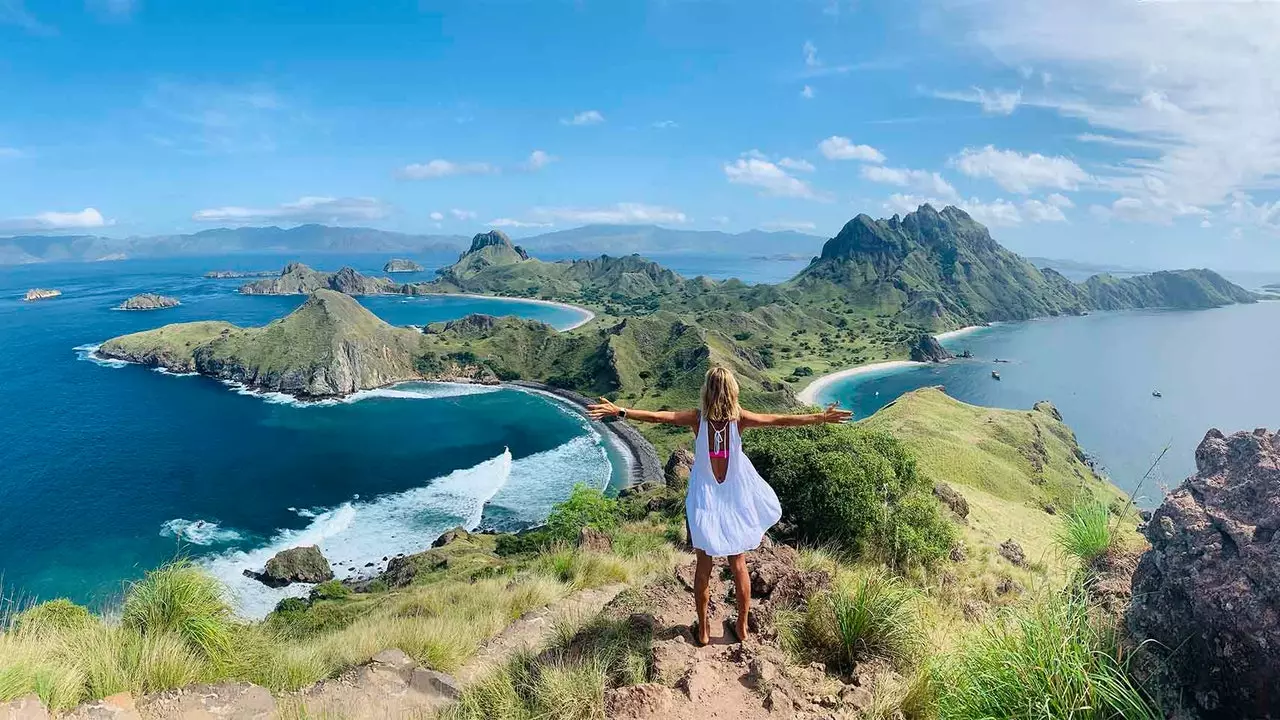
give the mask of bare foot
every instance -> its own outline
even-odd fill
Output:
[[[739,620],[735,628],[735,632],[739,640],[739,642],[746,643],[749,635],[747,622],[744,620]]]
[[[710,642],[709,629],[705,624],[695,620],[691,628],[697,644],[699,646],[705,646]]]

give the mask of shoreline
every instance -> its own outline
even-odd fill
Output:
[[[486,295],[474,293],[449,293],[429,293],[412,297],[428,297],[432,295],[443,296],[465,297],[490,300],[504,300],[516,302],[542,305],[584,313],[585,317],[574,323],[563,328],[555,328],[560,332],[567,332],[578,328],[595,319],[597,313],[585,307],[561,302],[530,298],[524,298],[494,295]]]
[[[834,383],[851,377],[883,371],[889,371],[911,367],[928,365],[928,363],[906,360],[891,360],[861,365],[820,376],[796,394],[797,400],[808,405],[819,405],[818,398],[820,393]],[[940,342],[952,340],[992,326],[988,325],[972,325],[933,335]]]

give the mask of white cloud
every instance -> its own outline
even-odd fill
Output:
[[[882,163],[885,159],[884,155],[878,150],[868,145],[862,144],[854,144],[849,138],[840,136],[832,136],[819,143],[819,148],[824,157],[833,160],[855,160],[872,163]]]
[[[105,227],[114,223],[104,218],[98,209],[89,207],[79,211],[68,212],[48,211],[29,216],[6,219],[0,219],[0,231],[13,232],[35,232],[69,230],[81,230]]]
[[[875,182],[911,188],[919,192],[932,193],[949,201],[960,197],[955,188],[938,173],[930,171],[869,165],[861,167],[861,177]]]
[[[473,220],[477,217],[477,213],[473,211],[455,208],[449,211],[450,215],[457,220],[464,221]]]
[[[1019,225],[1025,221],[1030,223],[1051,222],[1065,222],[1066,218],[1059,207],[1039,200],[1027,200],[1020,204],[1000,198],[987,202],[974,198],[950,200],[908,193],[894,193],[883,203],[886,210],[898,213],[908,213],[917,210],[920,205],[928,203],[938,211],[950,204],[963,210],[979,222],[990,227],[1007,227]]]
[[[804,56],[804,62],[807,67],[817,67],[823,64],[818,56],[817,47],[810,41],[806,41],[802,48]]]
[[[426,163],[416,163],[407,165],[400,170],[399,176],[406,179],[414,180],[431,179],[462,175],[474,175],[493,174],[498,172],[497,168],[487,163],[479,162],[457,162],[441,159],[433,159]]]
[[[813,164],[803,159],[796,159],[788,157],[783,157],[778,162],[779,166],[792,170],[807,172],[812,172],[816,169]]]
[[[808,199],[826,199],[823,195],[817,192],[805,181],[795,177],[775,163],[754,155],[749,154],[731,163],[726,163],[723,167],[726,176],[730,183],[746,185],[758,188],[767,195]]]
[[[1252,197],[1242,192],[1235,192],[1225,211],[1225,217],[1227,221],[1239,225],[1247,225],[1260,227],[1274,233],[1280,233],[1280,200],[1267,203],[1255,203]]]
[[[530,155],[523,165],[524,169],[531,171],[537,171],[560,159],[542,150],[534,150]]]
[[[816,223],[809,221],[787,220],[775,220],[763,223],[763,227],[767,229],[776,230],[811,231],[816,230]]]
[[[651,126],[656,129],[671,129],[676,128],[679,126],[677,122],[673,120],[663,120],[654,122]]]
[[[730,222],[730,218],[727,216],[720,215],[709,218],[714,222],[720,225],[726,225]]]
[[[1208,220],[1202,220],[1200,224],[1201,229],[1202,228],[1210,228],[1212,227],[1212,223]]]
[[[552,223],[531,222],[507,218],[498,218],[489,221],[488,225],[492,227],[529,228],[537,228],[550,227]]]
[[[813,99],[815,95],[814,89],[809,85],[804,85],[800,93],[803,98],[808,99]]]
[[[1113,166],[1104,183],[1125,201],[1105,212],[1150,222],[1167,222],[1178,215],[1229,204],[1234,193],[1266,188],[1280,173],[1280,93],[1276,93],[1273,68],[1280,67],[1280,16],[1273,2],[1028,2],[1024,0],[976,0],[949,5],[958,12],[949,25],[968,47],[978,47],[1012,68],[1029,63],[1061,79],[1037,97],[1022,100],[1091,127],[1095,136],[1115,138],[1140,150]],[[1160,185],[1148,185],[1146,178],[1159,179]]]
[[[1050,157],[1035,153],[1025,155],[1012,150],[1001,150],[989,145],[980,149],[966,148],[950,162],[967,176],[991,179],[1008,191],[1026,194],[1039,187],[1067,190],[1074,190],[1090,179],[1089,175],[1071,159],[1059,156]]]
[[[1066,222],[1065,215],[1060,207],[1049,202],[1032,199],[1022,202],[1022,212],[1030,222]]]
[[[564,118],[560,121],[562,125],[577,126],[582,126],[600,124],[606,121],[604,117],[598,110],[587,110],[576,114],[569,118]]]
[[[387,217],[391,210],[389,205],[378,199],[370,197],[347,197],[341,198],[306,196],[296,201],[267,208],[257,208],[234,206],[219,207],[199,210],[193,214],[192,219],[198,222],[233,224],[248,224],[272,222],[295,223],[339,223],[372,221]]]
[[[54,35],[58,34],[57,28],[42,22],[27,10],[24,0],[0,0],[0,24],[16,25],[32,35]]]
[[[432,211],[429,216],[431,220],[438,222],[442,221],[444,218],[444,214],[438,211]]]
[[[979,87],[975,87],[967,91],[934,91],[933,96],[942,99],[972,103],[980,105],[984,113],[994,115],[1011,115],[1022,102],[1022,90],[1006,91],[997,89],[989,91]]]
[[[541,221],[553,221],[588,224],[640,224],[663,223],[679,224],[687,221],[686,214],[673,208],[636,203],[619,203],[601,208],[590,208],[540,207],[533,210],[532,214]]]
[[[1052,193],[1046,196],[1046,202],[1054,207],[1063,208],[1069,208],[1074,207],[1074,203],[1067,197],[1059,193]]]

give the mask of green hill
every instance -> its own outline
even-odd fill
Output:
[[[1165,271],[1125,278],[1117,278],[1108,274],[1096,275],[1085,281],[1081,286],[1089,298],[1091,307],[1101,310],[1113,310],[1139,308],[1201,309],[1239,303],[1256,302],[1256,296],[1210,270],[1203,269]]]

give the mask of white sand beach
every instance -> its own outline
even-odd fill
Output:
[[[817,378],[797,394],[798,401],[808,404],[819,404],[817,398],[821,391],[834,382],[850,377],[900,368],[909,367],[928,364],[907,360],[891,360],[864,365],[828,374]]]
[[[563,328],[558,328],[562,333],[581,327],[595,318],[596,314],[587,308],[571,304],[539,299],[511,297],[507,296],[474,294],[470,293],[436,293],[440,296],[467,297],[494,300],[501,300],[550,306],[576,311],[583,314],[582,318],[571,325]]]

